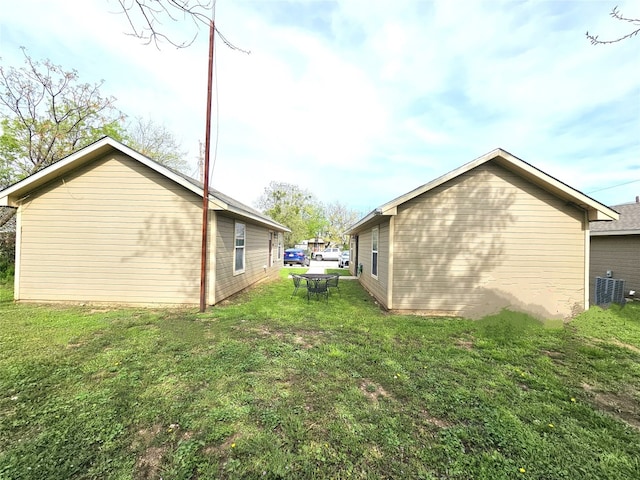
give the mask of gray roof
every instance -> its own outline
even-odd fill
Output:
[[[603,222],[592,222],[590,225],[591,234],[596,236],[603,235],[607,235],[640,234],[640,202],[631,203],[613,206],[611,208],[620,214],[618,220]]]
[[[216,189],[209,187],[208,190],[209,194],[214,197],[221,200],[228,205],[233,207],[237,210],[274,222],[275,221],[265,214],[232,198]],[[166,167],[173,171],[173,172],[200,189],[204,189],[204,184],[201,182],[177,170]],[[150,160],[155,162],[155,160],[151,159]]]

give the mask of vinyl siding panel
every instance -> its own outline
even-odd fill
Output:
[[[584,306],[584,275],[585,249],[584,212],[572,206],[492,162],[488,162],[399,206],[395,221],[393,305],[394,310],[415,310],[475,318],[498,311],[505,307],[521,310],[543,317],[567,317]]]
[[[359,245],[358,262],[363,265],[363,273],[358,277],[363,286],[387,309],[388,305],[387,299],[388,289],[389,261],[389,219],[377,225],[379,230],[378,247],[378,273],[377,278],[371,275],[372,269],[372,227],[362,231],[359,237]]]
[[[243,273],[234,273],[235,224],[236,218],[217,214],[216,249],[216,274],[215,291],[216,303],[258,282],[271,278],[277,278],[279,269],[283,266],[282,259],[277,260],[277,245],[274,240],[273,263],[269,268],[269,255],[268,250],[270,229],[240,219],[236,220],[245,224],[246,228],[245,239],[245,269]]]
[[[636,290],[636,297],[640,296],[640,235],[614,235],[610,236],[591,236],[590,271],[589,287],[590,291],[590,301],[593,305],[595,298],[595,280],[597,276],[605,277],[607,271],[611,270],[614,278],[625,280],[625,295],[631,290]]]
[[[32,301],[75,301],[144,304],[198,304],[199,294],[201,225],[201,198],[125,155],[112,154],[65,175],[30,195],[21,206],[21,239],[19,247],[19,282],[16,299]]]

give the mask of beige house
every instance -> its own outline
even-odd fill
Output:
[[[25,301],[102,302],[131,304],[198,305],[200,297],[203,185],[173,171],[110,138],[106,137],[0,192],[0,204],[17,208],[15,299]],[[206,300],[210,306],[259,281],[276,276],[283,265],[283,235],[288,229],[253,209],[210,188],[209,195],[208,260],[206,266]]]
[[[594,290],[596,277],[606,277],[609,271],[612,278],[620,279],[625,281],[625,296],[630,296],[629,291],[635,291],[634,298],[640,298],[640,198],[634,203],[616,205],[611,208],[619,213],[619,220],[610,222],[599,222],[591,225],[591,239],[590,276],[590,299],[593,304],[595,295]]]
[[[540,318],[567,318],[588,307],[589,221],[617,220],[616,212],[501,149],[497,149],[445,175],[381,206],[360,220],[347,232],[351,237],[351,272],[358,275],[360,283],[387,309],[401,312],[476,318],[508,308],[527,312]]]

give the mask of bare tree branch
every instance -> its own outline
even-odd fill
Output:
[[[172,35],[165,33],[168,28],[164,22],[179,22],[183,20],[190,19],[198,29],[202,26],[208,27],[213,19],[213,12],[216,0],[117,0],[121,11],[126,17],[132,31],[131,35],[142,40],[146,44],[154,44],[159,50],[161,41],[165,41],[177,48],[186,48],[193,44],[198,35],[197,31],[190,40],[180,41],[176,40]],[[249,54],[250,52],[240,48],[232,43],[214,26],[216,32],[225,45],[234,50]]]
[[[638,27],[638,28],[623,36],[614,39],[608,40],[600,40],[598,35],[593,35],[586,31],[586,36],[590,41],[592,45],[606,44],[610,44],[619,42],[638,35],[640,32],[640,18],[632,18],[626,17],[619,11],[617,6],[612,9],[609,15],[613,18],[620,21],[626,22]]]

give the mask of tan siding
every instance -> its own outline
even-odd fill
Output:
[[[218,214],[217,219],[216,250],[216,274],[215,293],[217,302],[254,284],[265,279],[277,277],[279,268],[283,265],[282,260],[278,261],[274,251],[274,261],[272,267],[268,266],[269,229],[242,220],[238,220],[246,225],[245,269],[244,273],[234,274],[234,257],[235,233],[234,218],[229,217]]]
[[[198,304],[199,293],[201,198],[124,155],[112,155],[70,173],[30,195],[21,207],[20,282],[19,299],[42,301],[79,301],[135,303]]]
[[[388,220],[378,225],[379,229],[378,250],[378,274],[376,278],[371,275],[372,259],[372,227],[361,232],[359,239],[359,256],[358,260],[363,266],[363,271],[359,278],[364,287],[385,307],[387,307],[388,276],[389,254],[389,221]]]
[[[612,271],[613,278],[625,280],[625,295],[631,290],[636,290],[636,298],[640,298],[640,235],[617,235],[613,236],[592,236],[590,240],[591,245],[589,286],[590,292],[590,302],[594,302],[594,296],[595,278],[599,276],[605,277],[608,270]]]
[[[582,212],[490,161],[402,205],[395,220],[394,309],[420,310],[476,317],[495,312],[507,306],[545,317],[567,317],[584,304],[584,255],[585,241]]]

